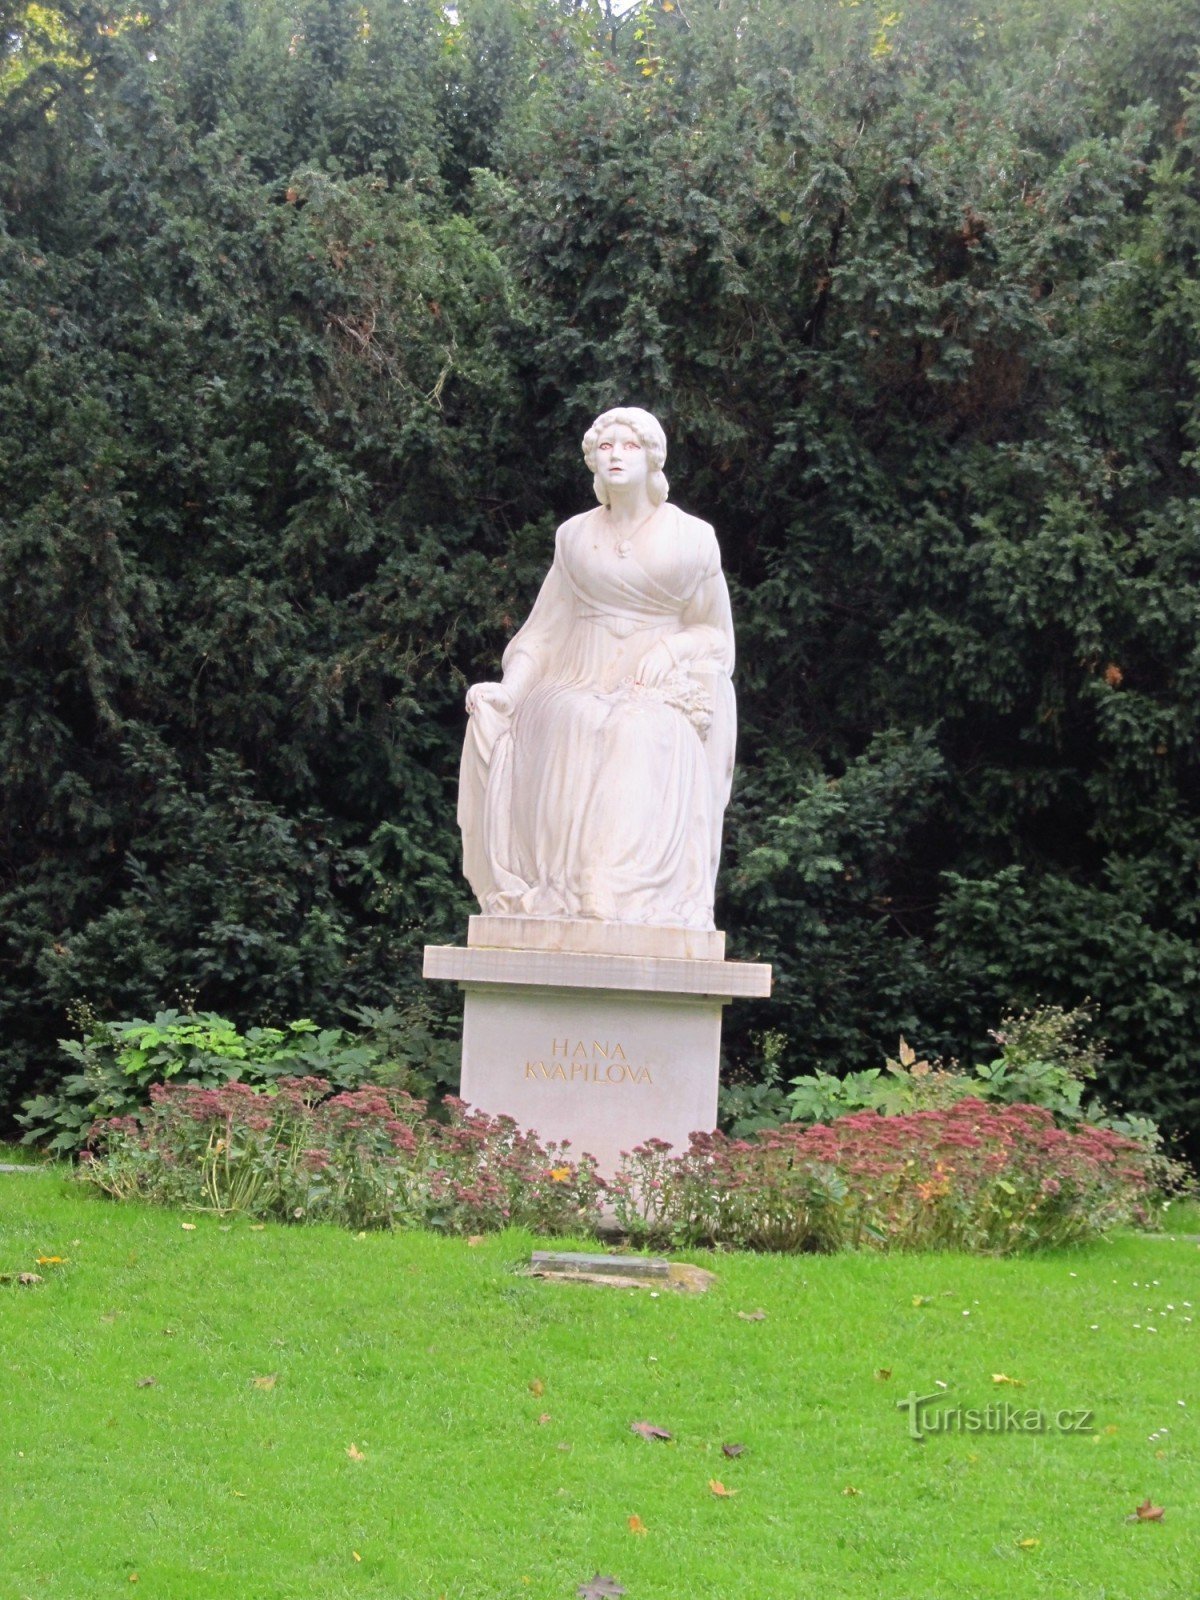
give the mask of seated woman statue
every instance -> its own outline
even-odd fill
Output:
[[[485,913],[711,929],[721,825],[732,776],[736,715],[731,680],[735,651],[729,599],[713,527],[667,503],[666,438],[656,418],[637,407],[604,412],[585,434],[583,452],[600,505],[569,519],[557,530],[554,559],[531,613],[504,652],[502,682],[474,684],[465,697],[469,723],[461,764],[459,807],[466,875]]]

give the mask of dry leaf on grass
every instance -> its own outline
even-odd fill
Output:
[[[1162,1522],[1164,1515],[1164,1508],[1160,1506],[1155,1506],[1148,1496],[1145,1501],[1136,1507],[1134,1513],[1126,1518],[1126,1522],[1142,1522],[1151,1521]]]
[[[893,1368],[880,1368],[875,1370],[873,1375],[876,1380],[885,1382],[891,1379]]]
[[[545,1383],[539,1378],[535,1378],[529,1382],[528,1387],[530,1393],[535,1397],[541,1397],[545,1391]]]
[[[275,1387],[277,1380],[277,1374],[273,1373],[254,1377],[252,1381],[253,1387],[260,1390],[270,1390]]]
[[[182,1222],[180,1228],[184,1231],[196,1231],[198,1225],[188,1222]]]
[[[747,1322],[758,1322],[766,1319],[766,1311],[760,1307],[752,1312],[737,1311],[737,1316],[739,1319]]]
[[[714,1478],[709,1480],[708,1486],[710,1491],[715,1497],[722,1498],[726,1498],[734,1496],[738,1491],[734,1489],[727,1488],[721,1481]]]
[[[649,1441],[655,1440],[668,1441],[673,1437],[670,1432],[646,1421],[636,1421],[630,1424],[630,1431]]]
[[[467,1246],[473,1248],[478,1246],[484,1242],[485,1235],[476,1234],[467,1237],[466,1242]]]
[[[1036,1548],[1041,1544],[1040,1538],[1029,1538],[1027,1539],[1016,1541],[1018,1548],[1028,1550]]]
[[[861,1495],[862,1491],[854,1485],[848,1485],[843,1488],[842,1492],[843,1496],[850,1497],[855,1497]]]
[[[634,1514],[629,1516],[628,1521],[628,1527],[630,1532],[637,1535],[644,1535],[648,1533],[648,1529],[640,1517]]]
[[[157,1379],[153,1376],[147,1376],[137,1380],[137,1388],[147,1388],[157,1386]]]
[[[721,1448],[724,1456],[731,1459],[735,1459],[743,1454],[746,1449],[746,1445],[739,1443],[723,1443]]]
[[[537,1418],[538,1425],[545,1425],[552,1421],[552,1414],[543,1412]]]
[[[1021,1387],[1025,1386],[1025,1381],[1011,1377],[1003,1373],[996,1373],[992,1375],[992,1383],[997,1386],[1006,1385],[1017,1387]]]
[[[347,1456],[353,1461],[360,1462],[366,1459],[365,1453],[359,1450],[355,1443],[351,1442],[346,1449]]]

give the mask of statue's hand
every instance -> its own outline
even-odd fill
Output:
[[[657,687],[676,669],[676,662],[666,645],[660,641],[651,648],[641,659],[635,676],[637,681],[649,687]]]
[[[482,705],[489,705],[504,715],[510,715],[514,708],[514,695],[500,683],[479,683],[471,686],[467,692],[465,702],[467,714],[471,715]]]

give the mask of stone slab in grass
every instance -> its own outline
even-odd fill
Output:
[[[613,1287],[665,1289],[694,1293],[704,1293],[715,1280],[715,1274],[689,1264],[644,1256],[546,1251],[532,1251],[528,1274],[550,1280],[593,1283]]]

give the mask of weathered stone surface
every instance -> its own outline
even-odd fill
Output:
[[[468,947],[555,951],[624,956],[649,956],[667,959],[724,961],[726,936],[721,931],[644,925],[579,918],[574,919],[509,915],[497,916],[474,915],[468,919]]]
[[[531,1257],[531,1268],[536,1274],[574,1273],[665,1280],[669,1280],[670,1264],[666,1259],[631,1255],[596,1254],[534,1250]]]
[[[703,995],[723,998],[764,997],[770,994],[771,972],[769,965],[715,960],[685,960],[534,949],[466,948],[455,946],[425,946],[423,975],[429,979],[456,980],[464,984],[526,985],[532,987],[637,991],[673,995]]]
[[[717,1279],[715,1273],[688,1263],[664,1262],[655,1264],[667,1267],[664,1275],[630,1271],[632,1265],[645,1263],[646,1257],[597,1257],[581,1255],[576,1258],[580,1263],[591,1261],[619,1264],[623,1270],[590,1270],[584,1266],[549,1270],[536,1264],[539,1252],[534,1252],[534,1259],[528,1270],[529,1274],[553,1282],[583,1283],[613,1288],[642,1289],[658,1292],[667,1291],[689,1294],[705,1293]]]

